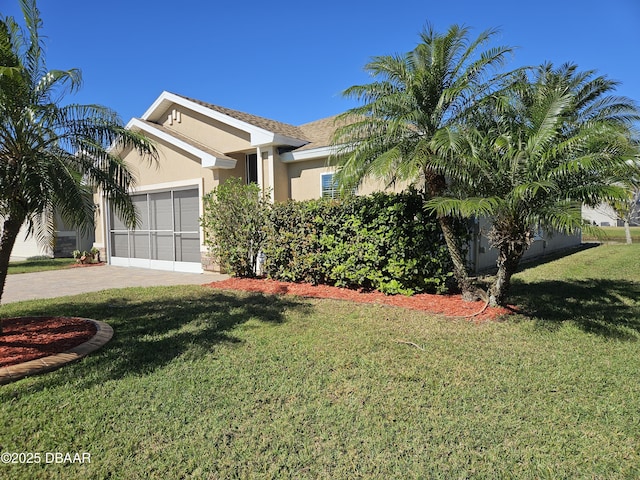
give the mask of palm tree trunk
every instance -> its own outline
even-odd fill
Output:
[[[0,301],[1,301],[8,272],[9,261],[15,242],[25,218],[16,218],[11,214],[4,220],[2,232],[0,239]],[[2,334],[2,324],[0,320],[0,334]]]
[[[488,292],[490,306],[502,306],[506,305],[506,301],[510,286],[511,277],[516,271],[523,255],[527,248],[526,242],[523,246],[519,243],[513,244],[509,243],[500,247],[497,261],[498,271],[495,279]]]
[[[625,218],[624,222],[625,234],[626,240],[626,244],[632,244],[632,239],[630,229],[630,224],[628,218]]]
[[[438,218],[439,223],[454,266],[453,273],[459,288],[460,288],[463,300],[468,301],[474,301],[480,298],[478,290],[471,279],[469,277],[466,265],[466,261],[456,237],[453,227],[452,217],[444,216]]]

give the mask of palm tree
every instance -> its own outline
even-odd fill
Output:
[[[491,218],[492,226],[488,236],[492,246],[498,250],[497,274],[488,292],[491,305],[505,305],[511,277],[538,230],[572,232],[582,228],[581,203],[592,205],[624,197],[624,188],[612,184],[612,179],[624,170],[630,175],[638,168],[629,161],[634,152],[629,143],[631,123],[639,118],[637,108],[631,100],[611,95],[617,84],[592,71],[578,72],[576,66],[567,64],[557,69],[546,63],[531,73],[519,72],[513,76],[512,82],[477,115],[473,124],[440,132],[432,143],[442,154],[436,162],[436,170],[450,179],[450,188],[445,194],[429,201],[428,206],[439,214],[463,217],[486,216]]]
[[[86,230],[93,229],[95,207],[91,196],[98,189],[108,198],[118,214],[132,227],[136,222],[135,210],[128,193],[135,181],[127,166],[116,156],[120,148],[132,148],[151,159],[156,159],[155,147],[143,136],[125,129],[116,113],[104,107],[95,105],[60,105],[64,94],[77,90],[82,82],[80,72],[75,69],[64,71],[46,69],[42,39],[39,34],[42,23],[35,0],[20,0],[26,29],[22,29],[12,17],[0,18],[0,218],[2,222],[0,241],[0,299],[4,288],[10,256],[19,231],[23,225],[41,241],[51,238],[54,230],[53,220],[55,211],[67,222]]]
[[[453,24],[445,34],[437,33],[429,24],[420,35],[420,43],[411,51],[403,55],[374,57],[364,68],[377,80],[372,83],[350,87],[343,93],[345,97],[357,100],[361,105],[346,111],[339,119],[341,126],[336,131],[333,141],[338,151],[330,160],[338,169],[336,180],[342,191],[351,191],[368,178],[382,179],[389,185],[396,183],[413,183],[423,194],[425,199],[443,192],[446,184],[444,176],[433,170],[432,163],[439,153],[430,148],[433,136],[443,129],[464,119],[492,89],[496,81],[487,76],[493,68],[501,66],[512,49],[508,47],[496,47],[480,51],[496,34],[497,30],[486,30],[474,39],[470,39],[469,28]],[[440,215],[439,222],[454,264],[454,274],[465,299],[471,300],[476,298],[475,288],[468,276],[466,262],[450,216]]]
[[[632,224],[638,224],[640,221],[640,147],[637,140],[629,138],[629,147],[632,152],[635,152],[634,157],[628,161],[637,167],[635,174],[629,172],[627,168],[612,178],[613,182],[625,188],[627,194],[625,199],[610,201],[609,205],[614,212],[618,220],[623,222],[627,244],[633,244],[630,228]]]

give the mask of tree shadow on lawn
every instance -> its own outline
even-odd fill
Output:
[[[157,295],[148,300],[138,300],[134,292],[123,290],[122,296],[118,297],[111,291],[107,298],[86,302],[71,299],[67,302],[50,305],[42,312],[43,307],[20,310],[23,316],[40,315],[85,317],[107,322],[114,330],[114,336],[107,344],[75,365],[77,376],[83,378],[82,386],[86,387],[132,375],[146,375],[180,357],[197,358],[223,343],[232,344],[241,342],[230,333],[233,328],[252,319],[276,324],[283,323],[286,309],[307,310],[312,306],[293,297],[277,296],[267,296],[260,294],[237,294],[209,289],[202,293],[172,295],[168,288],[168,294],[159,299]],[[39,388],[51,387],[68,380],[61,377],[45,375]]]
[[[552,330],[558,330],[564,322],[573,322],[584,331],[622,340],[637,341],[640,334],[640,283],[621,280],[607,280],[589,279],[581,280],[545,281],[526,283],[514,278],[510,297],[510,301],[519,306],[522,313],[535,319],[540,327]]]

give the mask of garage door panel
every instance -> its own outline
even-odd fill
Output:
[[[197,190],[174,191],[175,230],[179,232],[197,232],[199,229],[199,198]]]
[[[175,239],[175,247],[176,261],[189,262],[200,262],[200,239],[198,234],[193,234],[183,233],[181,234],[176,234]]]
[[[160,193],[149,194],[149,202],[150,221],[151,225],[150,230],[173,230],[173,218],[171,196],[171,192],[160,192]]]
[[[145,259],[149,259],[149,238],[148,233],[135,231],[130,234],[130,241],[131,243],[129,256],[133,258]]]
[[[132,198],[136,207],[139,223],[135,230],[130,230],[111,212],[111,235],[110,256],[117,261],[127,261],[130,266],[146,266],[150,268],[201,271],[200,235],[199,214],[200,198],[198,189],[189,189],[185,190],[171,190],[146,194],[136,194]]]
[[[113,232],[111,236],[111,255],[119,257],[129,257],[128,233],[126,232],[123,233]]]
[[[174,261],[173,248],[173,234],[170,232],[155,232],[151,234],[151,240],[152,250],[150,258],[156,260]]]
[[[138,221],[137,228],[139,230],[149,230],[149,215],[147,198],[146,194],[132,196],[132,200],[134,204]],[[118,229],[122,228],[124,229],[128,228],[122,224],[122,227],[118,227]]]

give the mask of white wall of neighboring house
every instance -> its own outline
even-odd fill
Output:
[[[16,240],[11,256],[11,261],[16,261],[25,260],[28,258],[38,256],[46,256],[50,257],[53,256],[53,249],[49,246],[39,245],[36,239],[33,235],[26,236],[26,228],[23,226]]]
[[[594,208],[585,206],[582,207],[582,219],[592,224],[594,223],[598,226],[606,227],[607,226],[624,226],[624,219],[620,219],[611,206],[607,204],[603,203]],[[636,226],[640,225],[640,190],[635,190],[633,197],[629,204],[633,206],[629,220],[630,226]]]
[[[582,218],[592,224],[594,223],[598,226],[619,226],[618,222],[618,218],[613,209],[613,208],[606,204],[601,204],[594,208],[585,206],[582,207]]]

